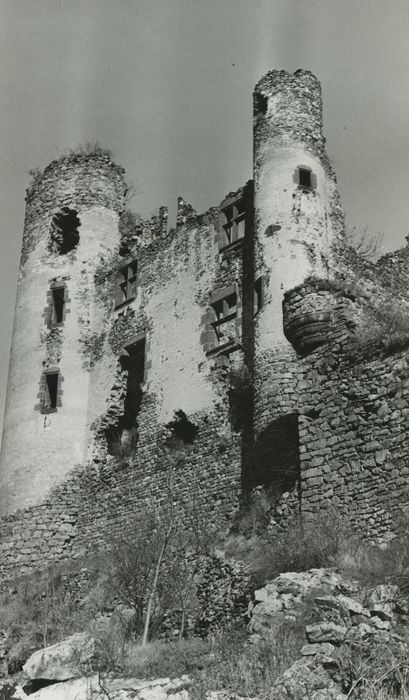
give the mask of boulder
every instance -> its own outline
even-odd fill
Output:
[[[306,632],[309,643],[315,643],[328,642],[332,644],[338,644],[344,640],[348,629],[344,626],[331,622],[323,622],[306,626]]]
[[[352,615],[361,615],[366,617],[370,617],[370,612],[360,603],[351,597],[340,594],[337,598],[339,604]]]
[[[323,642],[321,643],[317,643],[307,644],[302,647],[301,652],[301,656],[312,656],[320,654],[327,656],[331,656],[335,650],[335,646],[328,642]]]
[[[96,654],[96,646],[94,638],[86,633],[76,633],[58,643],[35,652],[29,657],[23,667],[23,672],[32,680],[37,680],[62,681],[81,677],[89,668],[90,663]]]
[[[338,611],[343,611],[349,616],[348,608],[337,602],[336,593],[354,592],[356,583],[346,581],[332,569],[312,569],[305,572],[283,572],[273,580],[266,583],[264,587],[254,592],[255,603],[249,606],[248,612],[251,616],[250,625],[250,631],[254,633],[262,633],[266,628],[270,627],[273,619],[279,615],[291,615],[295,617],[302,608],[300,604],[311,595],[312,591],[320,591],[320,601],[330,601],[329,605]]]
[[[91,700],[106,700],[110,698],[117,700],[189,700],[188,689],[191,683],[187,676],[172,680],[167,678],[152,680],[143,680],[132,678],[121,678],[117,679],[105,677],[96,674],[89,677],[78,678],[48,686],[28,696],[32,700]]]

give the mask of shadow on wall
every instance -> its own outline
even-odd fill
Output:
[[[259,435],[256,441],[254,451],[254,468],[253,477],[249,480],[251,489],[257,486],[263,486],[278,499],[284,493],[297,489],[299,494],[300,482],[300,466],[298,414],[294,413],[279,418],[271,422]]]

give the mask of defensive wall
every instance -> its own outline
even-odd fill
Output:
[[[179,197],[176,227],[168,231],[166,208],[147,221],[126,210],[124,173],[104,152],[81,153],[53,162],[33,184],[28,194],[0,470],[0,570],[3,576],[83,554],[121,534],[147,512],[174,499],[183,515],[193,505],[224,533],[231,524],[243,498],[256,486],[264,486],[278,506],[283,498],[306,517],[334,507],[372,538],[391,538],[409,501],[408,433],[409,405],[408,247],[372,263],[348,246],[334,173],[326,156],[319,82],[309,71],[271,71],[257,84],[254,95],[254,178],[202,215]],[[172,472],[172,492],[166,487]]]

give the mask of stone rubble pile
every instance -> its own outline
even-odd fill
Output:
[[[250,644],[257,645],[264,637],[274,633],[274,626],[281,621],[305,620],[306,610],[311,621],[305,625],[305,642],[300,651],[300,657],[273,682],[269,694],[269,700],[346,700],[349,696],[341,685],[341,671],[344,651],[361,646],[370,650],[373,643],[380,642],[386,644],[401,639],[396,632],[397,622],[408,622],[409,602],[401,597],[397,585],[383,584],[367,589],[360,588],[356,582],[345,579],[333,569],[312,569],[301,573],[291,572],[283,573],[256,591],[248,609],[249,618]],[[33,653],[24,665],[19,686],[6,681],[0,684],[0,700],[94,700],[132,700],[188,700],[191,681],[188,676],[150,680],[119,678],[95,672],[96,642],[88,633],[77,633],[61,642]],[[244,698],[225,689],[207,693],[207,700],[244,700]],[[4,651],[4,636],[0,636],[0,657]]]
[[[383,584],[368,590],[360,590],[355,582],[346,580],[332,569],[313,569],[303,573],[288,572],[280,575],[255,593],[255,601],[250,607],[251,620],[249,625],[254,644],[269,631],[274,621],[280,618],[294,620],[302,614],[303,606],[307,601],[312,604],[318,619],[317,623],[305,625],[306,643],[301,650],[301,657],[275,681],[269,700],[342,700],[347,698],[335,680],[341,661],[339,648],[343,645],[365,644],[370,645],[375,641],[388,642],[399,637],[392,631],[398,619],[407,621],[407,602],[399,598],[398,586]]]

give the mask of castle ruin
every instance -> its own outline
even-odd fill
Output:
[[[409,505],[409,321],[405,327],[409,271],[407,246],[373,263],[348,245],[335,177],[325,149],[320,83],[309,71],[271,71],[260,80],[254,91],[254,178],[201,215],[179,197],[176,227],[168,231],[166,208],[147,221],[126,211],[124,171],[103,152],[79,153],[52,162],[29,188],[10,365],[0,469],[0,572],[5,576],[79,554],[125,528],[131,516],[166,499],[164,464],[171,434],[188,447],[174,474],[178,496],[188,499],[193,494],[212,521],[227,528],[244,495],[263,485],[278,505],[284,497],[288,509],[309,515],[334,507],[370,536],[387,539],[396,530],[401,512]]]

